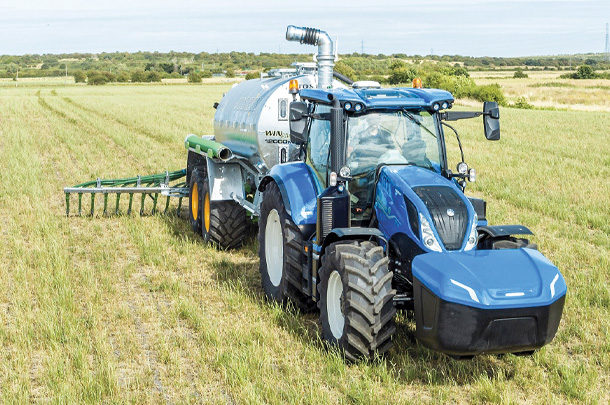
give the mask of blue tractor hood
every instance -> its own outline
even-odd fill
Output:
[[[491,309],[548,306],[565,295],[567,290],[565,281],[558,269],[549,260],[536,250],[523,248],[521,249],[489,250],[475,250],[467,252],[432,253],[423,254],[415,257],[412,264],[413,277],[442,300],[484,309]]]
[[[410,225],[419,220],[417,215],[422,215],[432,226],[435,237],[445,250],[463,250],[476,217],[473,206],[453,181],[449,180],[436,171],[415,166],[399,165],[383,167],[380,171],[376,195],[376,211],[380,230],[389,238],[398,233],[403,233],[409,236],[423,251],[430,251],[421,240],[420,230]],[[409,201],[415,209],[416,221],[409,217],[405,199]],[[446,218],[448,208],[453,210],[455,215],[452,219]]]
[[[431,170],[422,168],[417,166],[396,165],[394,166],[386,166],[381,169],[381,171],[387,174],[391,179],[393,184],[400,189],[410,188],[420,186],[435,186],[433,185],[455,187],[454,183],[443,177],[438,173]]]

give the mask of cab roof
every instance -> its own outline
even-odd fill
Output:
[[[454,101],[452,94],[448,91],[437,89],[401,88],[368,88],[362,89],[340,88],[326,90],[320,89],[302,89],[298,92],[301,98],[312,102],[327,104],[332,104],[334,99],[338,99],[342,105],[348,102],[353,104],[360,103],[367,109],[400,109],[404,108],[423,109],[428,109],[435,110],[434,105],[438,103],[441,106],[443,102],[447,102],[449,109]]]

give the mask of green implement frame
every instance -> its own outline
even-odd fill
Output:
[[[177,212],[181,210],[182,199],[189,196],[189,190],[185,183],[186,169],[176,171],[129,178],[107,180],[99,179],[64,188],[66,204],[66,215],[70,216],[70,194],[78,194],[78,216],[82,215],[83,204],[82,200],[84,194],[91,194],[90,213],[92,217],[95,212],[95,197],[97,193],[103,195],[103,214],[107,216],[109,194],[116,194],[114,214],[120,214],[119,206],[121,194],[129,194],[127,214],[131,214],[135,194],[141,194],[140,205],[140,215],[144,215],[145,200],[147,196],[151,198],[153,205],[151,215],[157,213],[157,206],[159,199],[159,195],[166,197],[165,206],[163,212],[167,214],[170,204],[170,197],[179,198]]]

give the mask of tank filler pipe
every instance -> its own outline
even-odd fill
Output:
[[[285,38],[289,41],[297,41],[303,44],[318,46],[317,62],[318,68],[318,88],[323,89],[327,89],[332,88],[334,60],[335,60],[334,49],[334,44],[328,33],[315,28],[303,27],[299,27],[288,25]]]

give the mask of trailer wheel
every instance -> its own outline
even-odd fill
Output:
[[[381,355],[388,351],[392,344],[392,337],[396,329],[394,319],[396,311],[393,301],[396,292],[392,287],[393,274],[388,267],[389,260],[384,254],[382,248],[375,243],[367,241],[344,242],[340,241],[328,246],[322,260],[322,266],[319,273],[320,283],[318,284],[320,317],[323,338],[332,345],[337,345],[349,360],[372,359],[376,354]]]
[[[302,311],[307,312],[315,309],[315,304],[310,297],[302,291],[303,280],[302,271],[302,265],[307,262],[303,250],[303,239],[300,231],[286,211],[280,191],[276,183],[270,182],[264,191],[259,222],[259,231],[258,236],[261,280],[263,289],[268,299],[284,304],[288,298]]]
[[[204,240],[215,244],[224,249],[233,249],[241,246],[247,235],[248,220],[245,209],[234,201],[211,201],[210,196],[208,179],[207,178],[202,181],[202,185],[200,191],[201,229],[201,234]]]
[[[201,168],[194,168],[191,173],[189,187],[189,221],[193,230],[196,234],[200,234],[202,227],[202,204],[201,193],[203,186],[203,181],[205,177],[205,169]]]

